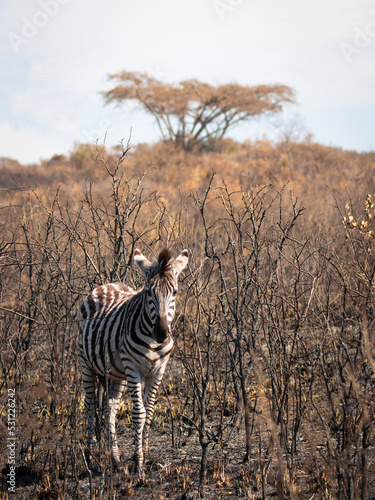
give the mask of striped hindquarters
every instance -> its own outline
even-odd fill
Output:
[[[124,319],[128,309],[126,305],[131,298],[135,297],[137,292],[131,288],[121,283],[115,283],[100,286],[94,290],[87,296],[82,305],[80,311],[80,341],[79,345],[81,361],[93,371],[100,375],[104,376],[106,372],[114,378],[124,379],[124,370],[120,356]]]

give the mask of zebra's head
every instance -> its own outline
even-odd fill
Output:
[[[144,289],[146,300],[146,305],[152,324],[153,335],[156,342],[162,343],[166,340],[170,333],[170,326],[175,314],[175,299],[178,287],[178,276],[186,266],[188,261],[188,253],[186,249],[174,260],[169,249],[165,248],[160,253],[155,263],[151,263],[138,249],[135,250],[134,257],[135,262],[145,276],[146,280]]]

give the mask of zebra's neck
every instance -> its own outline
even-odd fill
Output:
[[[149,310],[147,302],[147,296],[145,291],[144,290],[141,292],[142,296],[142,305],[140,313],[140,324],[142,331],[143,334],[153,339],[153,323]]]
[[[142,290],[134,296],[125,306],[127,310],[124,315],[128,325],[125,328],[126,335],[135,338],[135,336],[142,338],[143,341],[151,345],[154,341],[153,336],[153,324],[148,310],[146,292]]]
[[[155,353],[159,353],[157,357],[164,356],[164,350],[166,347],[169,353],[173,345],[173,340],[170,336],[161,344],[155,341],[153,333],[153,325],[146,302],[147,299],[145,291],[141,291],[129,301],[128,306],[129,308],[125,314],[125,318],[132,318],[125,328],[125,344],[136,346],[136,350],[140,346]]]

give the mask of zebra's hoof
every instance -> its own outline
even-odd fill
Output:
[[[144,470],[143,469],[138,471],[137,484],[137,485],[142,486],[146,485],[146,479]]]
[[[126,478],[129,474],[129,469],[127,464],[122,461],[117,461],[119,462],[113,462],[113,468],[114,472],[119,473],[122,475],[124,475]]]

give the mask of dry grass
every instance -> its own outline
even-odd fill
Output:
[[[171,162],[169,175],[171,196],[149,189],[161,186],[163,169],[145,178],[136,174],[144,160],[151,161],[149,147],[142,147],[124,163],[99,155],[94,177],[102,179],[67,198],[67,192],[42,189],[2,192],[0,251],[0,382],[2,498],[156,498],[261,498],[330,499],[375,498],[374,402],[374,299],[375,251],[370,233],[373,222],[366,212],[366,232],[355,224],[343,226],[343,215],[360,222],[366,196],[356,187],[348,216],[344,191],[336,191],[336,208],[326,208],[326,191],[318,199],[317,188],[335,161],[344,167],[349,156],[360,169],[366,161],[370,172],[372,159],[307,144],[294,146],[292,181],[306,208],[277,183],[263,183],[263,176],[278,154],[267,144],[254,148],[224,143],[222,152],[194,155],[173,151],[168,157],[168,146],[157,145],[154,156],[160,164]],[[143,482],[134,473],[130,399],[124,399],[119,414],[119,442],[126,473],[112,470],[104,431],[93,455],[91,471],[85,461],[83,395],[77,356],[77,327],[74,314],[86,293],[96,285],[122,278],[137,287],[143,282],[132,265],[132,254],[136,245],[155,253],[166,243],[177,251],[188,247],[191,261],[182,281],[174,332],[176,347],[159,394],[150,439],[150,457]],[[12,465],[8,448],[10,433],[9,390],[16,392],[16,493],[9,492],[8,480]],[[240,165],[244,158],[265,168],[251,172],[261,181],[238,191]],[[308,178],[301,167],[303,161],[316,163],[315,185],[311,181],[304,196],[301,178]],[[192,181],[193,195],[177,194],[174,184],[180,178],[185,190]],[[214,164],[227,172],[226,181],[209,173]],[[202,165],[189,180],[189,172],[198,158]],[[75,159],[82,174],[86,169],[82,155]],[[287,177],[286,164],[279,164],[279,178]],[[232,175],[228,170],[235,157]]]

